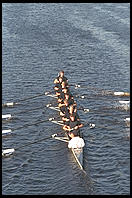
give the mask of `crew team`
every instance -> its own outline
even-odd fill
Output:
[[[81,137],[80,139],[80,128],[84,126],[83,125],[80,121],[79,114],[78,116],[77,109],[77,105],[72,94],[71,94],[68,83],[68,79],[64,76],[64,71],[60,71],[58,76],[54,81],[55,86],[54,87],[55,93],[57,97],[57,101],[60,112],[59,112],[61,119],[62,120],[64,124],[63,126],[63,130],[67,133],[71,140],[69,142],[68,146],[69,148],[82,147],[85,145],[84,141]]]

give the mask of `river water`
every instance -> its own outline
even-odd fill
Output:
[[[124,119],[129,116],[129,109],[125,109],[120,106],[119,100],[129,100],[129,97],[117,97],[110,94],[105,94],[102,90],[120,91],[129,92],[130,84],[130,4],[126,3],[64,3],[2,3],[2,103],[15,101],[49,91],[53,91],[53,82],[59,71],[63,69],[70,84],[79,84],[83,86],[77,89],[72,85],[70,89],[73,95],[85,95],[85,98],[76,97],[77,105],[91,110],[88,114],[78,110],[79,115],[82,122],[94,123],[96,127],[92,129],[88,125],[81,129],[85,140],[84,157],[84,168],[87,174],[83,173],[76,164],[71,152],[67,149],[67,144],[53,139],[49,139],[38,143],[23,147],[10,156],[2,159],[2,194],[5,195],[94,195],[115,195],[130,194],[130,129],[126,124]],[[22,101],[17,105],[11,108],[2,108],[3,114],[10,113],[13,115],[13,119],[7,122],[3,123],[2,129],[16,128],[22,126],[27,123],[31,123],[57,116],[57,112],[45,107],[48,102],[57,104],[55,99],[47,96],[41,96],[30,100]],[[17,148],[33,141],[47,137],[62,130],[60,126],[50,122],[45,122],[40,124],[15,130],[11,135],[2,138],[2,148]],[[35,111],[27,111],[42,106],[42,108]]]

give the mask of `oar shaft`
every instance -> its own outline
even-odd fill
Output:
[[[21,148],[25,148],[25,147],[39,142],[52,138],[53,134],[52,135],[45,138],[40,139],[29,143],[25,144],[22,146],[16,148],[15,150],[20,150]],[[62,132],[58,133],[57,134],[57,135],[62,134]]]
[[[42,120],[34,123],[26,124],[20,127],[19,127],[11,130],[13,131],[24,128],[35,125],[45,122],[49,121],[49,119],[45,120]]]
[[[45,95],[45,93],[40,93],[42,94],[37,94],[37,95],[26,98],[22,99],[20,99],[16,102],[19,102],[29,100],[34,98],[39,97],[43,95]]]
[[[40,106],[42,107],[38,107],[34,109],[30,109],[23,111],[18,112],[13,115],[16,115],[28,112],[33,111],[40,109],[42,109],[46,106]]]
[[[60,132],[56,134],[53,134],[51,136],[37,140],[23,145],[14,149],[15,148],[9,149],[3,149],[2,152],[2,157],[7,156],[8,156],[14,153],[14,151],[20,150],[22,148],[26,148],[24,147],[40,142],[51,138],[55,138],[53,137],[56,135],[62,134],[62,132]]]
[[[8,102],[4,104],[2,104],[2,107],[11,107],[17,104],[19,104],[19,102],[20,102],[32,99],[38,97],[43,96],[41,95],[45,95],[45,93],[40,93],[42,94],[39,94],[25,98],[17,100],[16,102]]]

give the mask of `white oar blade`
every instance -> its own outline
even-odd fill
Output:
[[[95,124],[90,123],[90,125],[89,123],[90,128],[95,128]]]
[[[2,135],[6,135],[11,133],[13,131],[10,129],[6,129],[8,130],[2,130]]]
[[[48,95],[49,93],[50,92],[45,92],[45,95]]]
[[[119,101],[120,104],[129,104],[131,102],[129,101]]]
[[[126,92],[114,92],[113,94],[117,96],[130,96],[130,93]]]
[[[11,114],[4,114],[6,115],[2,115],[2,119],[6,119],[11,118]]]
[[[91,110],[87,109],[84,109],[84,112],[89,112]]]
[[[13,106],[15,104],[12,102],[4,104],[7,106]]]
[[[79,84],[75,84],[75,89],[82,87],[79,85]]]
[[[13,148],[12,149],[8,149],[2,150],[2,156],[8,156],[12,154],[14,154],[12,153],[16,150]]]
[[[130,116],[129,118],[125,118],[124,120],[128,122],[130,122]]]

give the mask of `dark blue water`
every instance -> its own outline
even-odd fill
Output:
[[[126,3],[90,3],[58,4],[52,3],[48,4],[44,3],[2,3],[2,95],[3,103],[10,102],[29,97],[44,92],[52,90],[53,84],[53,80],[61,69],[65,70],[65,74],[71,84],[78,83],[87,87],[76,89],[70,88],[73,94],[88,95],[83,99],[76,98],[77,104],[88,108],[92,111],[86,114],[82,111],[79,111],[80,118],[85,122],[91,122],[96,124],[96,128],[92,129],[87,126],[82,129],[86,145],[84,151],[84,168],[87,174],[87,177],[80,171],[65,143],[51,139],[25,147],[15,152],[12,156],[2,159],[2,193],[5,195],[30,195],[45,195],[50,194],[63,195],[81,194],[88,195],[113,195],[130,194],[130,129],[123,120],[129,116],[129,111],[119,107],[119,100],[128,100],[128,97],[124,98],[101,94],[100,89],[115,91],[122,91],[129,92],[130,84],[130,4]],[[50,102],[57,102],[53,98],[43,96],[23,102],[11,108],[3,108],[3,114],[11,113],[15,116],[11,121],[3,124],[2,128],[16,128],[25,124],[48,118],[57,116],[57,112],[43,107]],[[49,122],[45,122],[40,124],[14,131],[13,134],[2,139],[2,148],[15,148],[61,131],[61,127]],[[22,111],[36,108],[43,106],[40,110],[17,114]],[[90,89],[90,85],[99,89]]]

